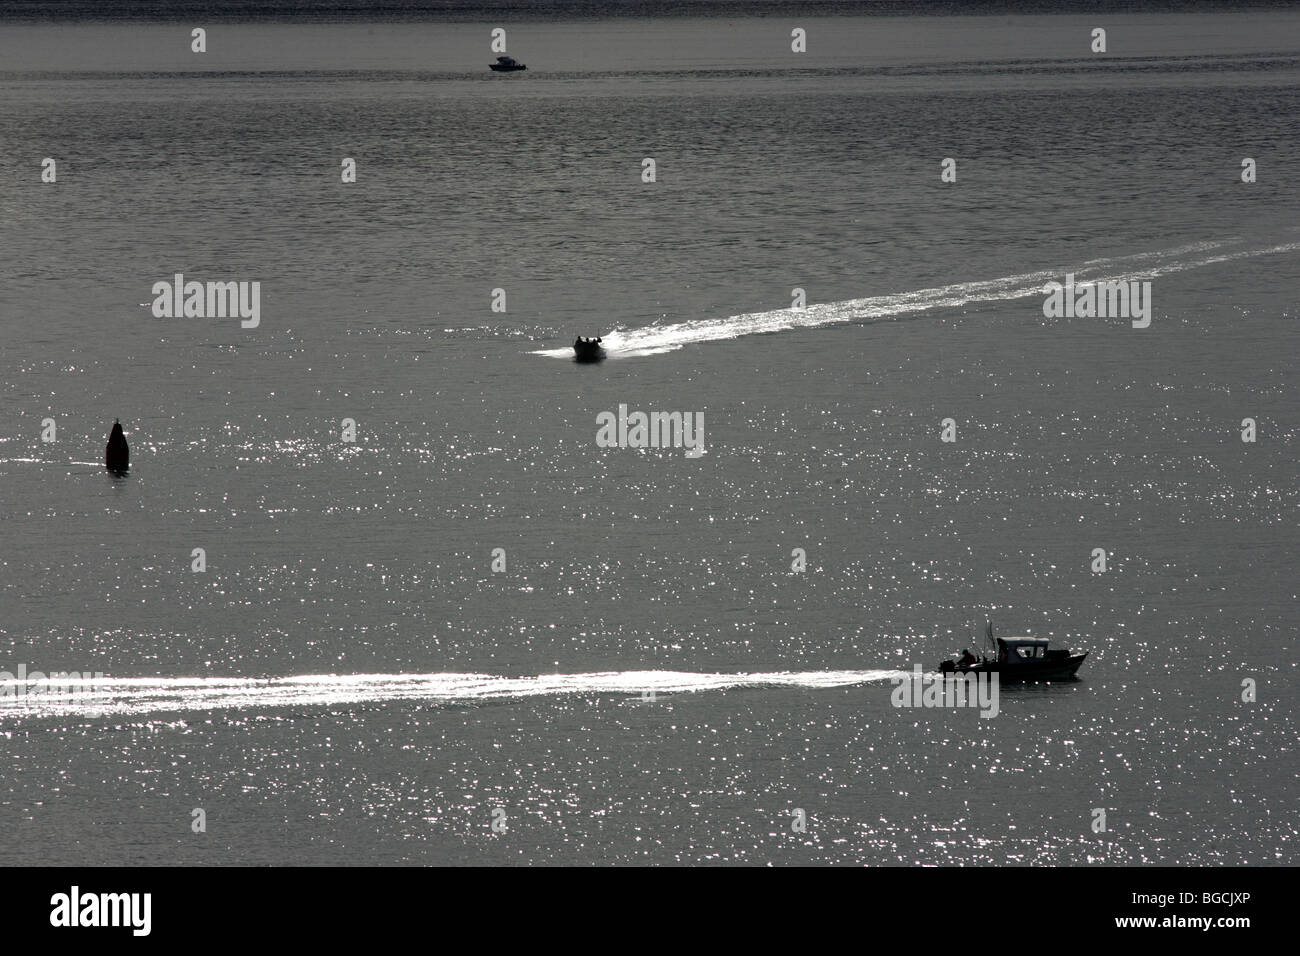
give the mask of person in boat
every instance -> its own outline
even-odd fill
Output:
[[[959,665],[964,666],[971,666],[979,662],[977,659],[968,649],[963,649],[962,654],[959,660]]]
[[[595,340],[595,344],[600,344],[603,340],[603,338],[598,336]]]

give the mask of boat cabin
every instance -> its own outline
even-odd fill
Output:
[[[998,661],[1004,663],[1015,663],[1047,660],[1049,640],[1024,637],[996,638],[998,650]]]

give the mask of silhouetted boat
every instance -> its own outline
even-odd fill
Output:
[[[115,474],[123,474],[129,469],[129,450],[122,427],[116,418],[105,451],[105,457],[106,469]]]
[[[498,72],[508,72],[526,70],[527,68],[525,64],[518,63],[514,58],[507,56],[501,56],[497,58],[497,63],[489,64],[490,70]]]
[[[604,359],[606,354],[599,337],[594,339],[584,339],[580,337],[574,342],[575,359],[580,362],[595,362]]]
[[[1050,649],[1048,640],[1024,637],[993,638],[991,621],[986,627],[986,640],[996,647],[996,657],[981,656],[972,662],[945,660],[939,664],[939,673],[968,674],[997,673],[1001,683],[1074,680],[1088,652],[1073,654],[1067,649]]]

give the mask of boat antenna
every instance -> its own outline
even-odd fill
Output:
[[[986,618],[986,622],[985,639],[990,653],[996,656],[996,648],[994,642],[991,619]]]

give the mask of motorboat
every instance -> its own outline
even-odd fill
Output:
[[[579,362],[596,362],[605,358],[606,354],[601,337],[591,338],[584,338],[579,335],[574,344],[575,360]]]
[[[986,627],[986,639],[995,649],[995,655],[976,657],[967,650],[960,660],[945,660],[939,664],[939,673],[960,675],[971,674],[996,673],[1001,683],[1065,681],[1077,679],[1077,672],[1089,652],[1073,653],[1067,649],[1051,648],[1049,640],[1023,636],[1000,638],[993,638],[991,621]]]
[[[488,64],[491,70],[497,72],[509,72],[526,70],[527,68],[525,64],[518,63],[514,58],[507,56],[499,56],[496,63]]]

